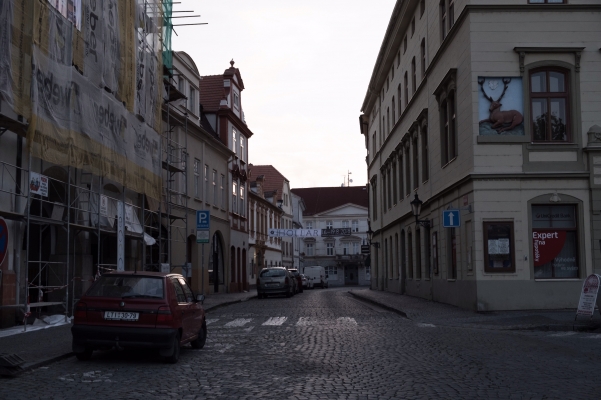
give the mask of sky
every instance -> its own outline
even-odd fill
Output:
[[[182,3],[173,5],[175,11],[193,10],[195,13],[177,13],[173,15],[201,15],[200,17],[174,19],[174,23],[202,22],[208,25],[175,27],[172,43],[173,51],[185,51],[194,59],[201,76],[222,74],[233,58],[246,86],[240,97],[247,125],[253,134],[248,143],[249,162],[256,165],[273,165],[289,180],[292,188],[335,186],[346,185],[349,177],[351,186],[367,184],[366,152],[364,138],[360,132],[359,117],[373,68],[396,0],[178,0]]]

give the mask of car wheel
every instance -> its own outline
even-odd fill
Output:
[[[203,324],[197,339],[191,342],[191,344],[192,348],[197,349],[202,349],[204,346],[206,342],[207,335],[207,331],[206,322],[203,322]]]
[[[179,331],[175,336],[173,340],[172,347],[173,345],[173,351],[171,355],[165,358],[166,363],[174,364],[178,362],[180,353],[180,336]]]
[[[87,361],[91,359],[93,351],[91,348],[86,348],[84,352],[75,353],[76,356],[79,361]]]

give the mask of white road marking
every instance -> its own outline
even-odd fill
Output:
[[[355,319],[351,317],[339,317],[341,318],[337,318],[337,323],[342,324],[353,325],[357,325],[357,323]]]
[[[211,324],[218,321],[220,319],[207,319],[206,322],[207,325]]]
[[[296,324],[296,326],[310,326],[315,324],[315,321],[311,321],[309,317],[300,317]]]
[[[287,317],[271,317],[265,322],[261,325],[268,326],[279,326],[283,324],[287,319]]]
[[[437,327],[433,324],[425,323],[418,323],[417,326],[420,327]]]
[[[597,334],[593,335],[584,337],[582,338],[589,339],[601,339],[601,334]]]
[[[233,344],[225,344],[223,349],[219,350],[217,350],[221,353],[223,353],[231,348],[235,347],[234,346]]]
[[[225,323],[225,327],[231,328],[234,327],[241,327],[248,323],[252,321],[252,319],[238,318],[234,320],[226,324]]]
[[[112,382],[111,378],[113,374],[102,374],[101,371],[90,371],[82,374],[81,381],[83,383],[106,382]],[[74,382],[76,379],[79,380],[78,374],[68,374],[58,378],[60,380],[70,382]]]

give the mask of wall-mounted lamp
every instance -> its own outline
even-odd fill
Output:
[[[372,241],[373,233],[374,233],[371,229],[371,227],[369,227],[367,232],[366,233],[368,238],[369,244],[378,248],[380,247],[380,244],[378,242],[374,242]]]
[[[428,228],[430,227],[430,221],[428,220],[419,220],[419,216],[421,213],[421,209],[423,202],[419,198],[417,193],[416,192],[414,200],[410,202],[413,214],[415,217],[416,224]]]

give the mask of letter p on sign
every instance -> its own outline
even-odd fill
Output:
[[[197,210],[196,215],[196,226],[197,230],[206,230],[210,229],[210,212],[207,210]]]

